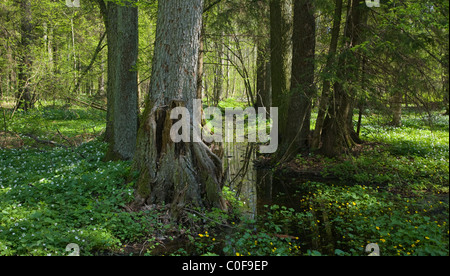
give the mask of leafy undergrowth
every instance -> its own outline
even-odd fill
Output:
[[[46,106],[39,106],[26,112],[18,109],[15,113],[11,110],[6,110],[4,115],[5,117],[1,129],[4,132],[21,140],[20,143],[15,141],[14,146],[21,144],[21,146],[31,146],[41,148],[47,144],[39,141],[50,141],[59,145],[73,147],[94,139],[101,134],[105,127],[105,122],[106,112],[73,106],[69,107],[68,105],[60,106],[44,105]],[[4,141],[2,147],[8,147],[7,141]],[[2,141],[0,137],[0,146]]]
[[[364,250],[368,243],[377,243],[382,255],[449,255],[448,144],[448,117],[436,117],[432,127],[413,116],[406,117],[402,128],[380,126],[375,122],[366,122],[362,136],[369,142],[354,154],[335,159],[329,159],[318,156],[299,156],[290,166],[299,172],[311,169],[322,177],[333,176],[332,181],[302,181],[291,175],[274,175],[274,185],[288,185],[289,193],[279,193],[271,205],[259,208],[257,216],[248,218],[239,212],[240,201],[229,188],[224,189],[227,200],[232,206],[232,211],[227,213],[216,210],[208,212],[187,207],[183,223],[178,225],[169,222],[164,206],[151,206],[139,212],[131,212],[127,206],[133,199],[133,180],[129,162],[102,162],[107,145],[90,137],[74,148],[64,139],[87,133],[88,128],[94,127],[93,132],[101,131],[102,121],[101,114],[90,116],[88,111],[80,109],[57,109],[45,108],[26,114],[17,114],[15,121],[8,123],[9,131],[20,133],[32,132],[41,138],[65,143],[67,149],[35,144],[33,140],[24,140],[20,148],[0,149],[0,255],[67,255],[65,248],[70,243],[79,244],[82,255],[228,255],[236,256],[287,255],[367,255]]]
[[[46,151],[36,149],[0,150],[0,255],[67,255],[64,250],[69,243],[78,243],[84,255],[106,249],[110,250],[120,247],[122,240],[137,239],[146,233],[146,223],[140,220],[139,215],[122,211],[124,204],[133,197],[132,187],[124,185],[124,178],[129,170],[129,164],[122,162],[101,162],[105,149],[105,143],[91,142],[74,149],[57,149]]]

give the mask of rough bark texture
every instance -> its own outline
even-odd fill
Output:
[[[284,153],[287,158],[293,157],[298,152],[309,149],[310,120],[311,118],[312,98],[316,91],[314,79],[314,75],[315,67],[314,63],[315,51],[315,28],[314,5],[312,0],[295,0],[294,5],[293,51],[292,71],[291,82],[291,97],[290,95],[288,114],[286,125],[283,134],[283,147]]]
[[[259,11],[258,14],[261,19],[261,24],[257,31],[256,45],[257,49],[256,68],[256,100],[255,107],[265,107],[268,114],[272,105],[271,81],[270,54],[270,38],[269,3],[265,1],[259,1],[258,6]]]
[[[313,135],[311,144],[311,148],[316,149],[320,147],[321,139],[320,139],[322,132],[326,114],[327,114],[331,84],[329,77],[334,74],[333,69],[335,61],[335,55],[337,50],[339,34],[340,33],[343,2],[343,0],[335,0],[335,8],[331,38],[330,47],[328,53],[327,61],[325,66],[324,71],[325,78],[323,82],[322,93],[319,104],[318,116],[317,117],[315,129]]]
[[[137,72],[135,68],[138,52],[138,12],[137,7],[132,6],[135,1],[130,1],[123,5],[119,5],[111,2],[109,2],[107,7],[108,15],[107,33],[108,37],[108,86],[107,95],[108,99],[107,126],[106,140],[110,145],[107,155],[108,160],[132,159],[135,151],[138,125],[138,95]]]
[[[282,133],[285,126],[287,111],[287,98],[286,96],[290,88],[291,61],[292,47],[292,0],[270,0],[270,22],[271,56],[271,73],[272,95],[272,104],[279,109],[280,132]]]
[[[321,151],[324,155],[331,156],[336,156],[355,146],[355,141],[352,136],[354,132],[352,121],[353,107],[352,109],[355,92],[355,82],[358,81],[359,58],[356,51],[352,49],[360,43],[361,14],[362,10],[365,6],[363,1],[353,0],[348,2],[349,10],[344,35],[346,43],[343,51],[340,56],[339,61],[338,81],[334,83],[334,92],[331,98],[330,106],[324,124],[322,136],[322,144]]]
[[[150,89],[138,134],[136,154],[134,160],[134,169],[140,172],[137,184],[135,205],[140,206],[147,204],[171,204],[172,214],[176,217],[184,207],[189,204],[195,206],[225,208],[221,193],[223,182],[222,165],[221,160],[202,142],[188,142],[174,143],[170,137],[170,130],[175,120],[170,119],[171,110],[178,106],[186,107],[193,114],[194,105],[192,101],[197,95],[198,60],[202,20],[203,0],[161,0],[159,4],[156,38]]]

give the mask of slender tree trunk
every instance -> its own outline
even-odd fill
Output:
[[[443,104],[445,108],[446,112],[445,111],[444,115],[449,115],[450,110],[449,103],[449,98],[450,100],[449,93],[449,45],[448,43],[449,39],[449,35],[447,32],[446,36],[446,40],[447,42],[446,46],[446,50],[443,61],[444,76],[443,85],[443,90],[444,94],[443,99]]]
[[[214,81],[214,92],[213,101],[215,105],[219,105],[218,104],[221,98],[223,91],[223,64],[222,66],[223,58],[224,47],[223,43],[223,39],[222,35],[217,43],[216,41],[216,48],[218,57],[217,58],[217,64],[215,68]]]
[[[312,0],[295,0],[294,5],[293,51],[291,85],[291,91],[286,127],[283,133],[283,141],[282,148],[285,155],[288,159],[292,157],[297,153],[309,149],[310,121],[311,117],[312,99],[316,91],[314,79],[314,75],[315,67],[314,63],[316,42],[315,37],[315,15],[314,17],[315,8]]]
[[[396,127],[398,127],[402,126],[402,101],[403,97],[402,93],[400,89],[397,89],[397,90],[394,94],[391,100],[391,105],[393,116],[392,125]]]
[[[198,68],[197,75],[197,79],[196,98],[198,99],[202,99],[203,93],[203,86],[204,66],[204,55],[205,57],[204,42],[205,38],[204,33],[204,27],[202,27],[201,34],[199,42],[200,43],[199,47]]]
[[[316,121],[315,129],[313,133],[311,148],[316,149],[320,147],[320,139],[322,132],[325,119],[327,112],[329,101],[330,90],[331,86],[330,75],[335,73],[333,69],[335,61],[335,56],[337,49],[341,23],[343,0],[335,0],[335,8],[332,31],[331,36],[331,40],[326,63],[324,70],[325,78],[323,82],[322,93],[319,104],[318,115]]]
[[[108,23],[107,27],[108,45],[108,79],[107,96],[108,100],[107,123],[107,134],[106,138],[110,145],[106,158],[109,160],[132,159],[136,148],[136,141],[138,125],[138,95],[137,72],[135,66],[137,62],[138,48],[138,9],[134,6],[135,0],[130,0],[121,5],[109,2],[107,7],[108,11]]]
[[[23,107],[24,110],[28,110],[28,109],[33,107],[33,101],[31,93],[31,87],[30,80],[32,67],[31,46],[33,38],[32,37],[32,29],[33,27],[31,21],[32,20],[31,3],[29,0],[22,0],[19,2],[21,13],[21,26],[20,57],[18,65],[19,72],[18,77],[18,83],[19,89],[17,97],[17,108]]]
[[[190,142],[174,143],[170,137],[170,132],[174,122],[170,117],[173,108],[182,106],[187,108],[190,114],[194,114],[196,107],[193,103],[197,92],[198,62],[202,21],[203,0],[160,0],[159,4],[155,48],[150,89],[140,127],[137,142],[137,149],[134,161],[134,169],[139,172],[139,177],[137,182],[135,207],[141,206],[145,204],[170,204],[172,215],[176,218],[186,205],[205,207],[215,207],[225,209],[221,191],[223,183],[222,162],[204,143],[194,141],[191,136]],[[192,131],[200,122],[193,119],[190,127]]]
[[[263,39],[259,39],[257,42],[257,57],[256,61],[257,65],[256,88],[256,107],[265,107],[267,112],[269,112],[272,105],[272,99],[270,81],[270,63],[269,59],[270,47],[269,42]]]

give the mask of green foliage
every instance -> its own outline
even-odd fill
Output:
[[[220,102],[219,101],[218,107],[224,110],[227,108],[240,108],[244,109],[247,108],[247,104],[238,100],[234,98],[228,98],[224,100]]]
[[[100,133],[105,126],[105,112],[97,110],[90,110],[83,108],[73,107],[69,109],[61,106],[46,105],[39,105],[35,108],[26,112],[19,110],[12,114],[11,110],[5,111],[6,119],[6,130],[22,134],[31,134],[45,140],[50,140],[58,142],[62,144],[67,144],[64,138],[75,138],[81,136],[91,137]],[[34,141],[28,137],[23,137],[27,145],[33,145]],[[82,142],[77,141],[77,144]]]
[[[154,207],[138,212],[128,212],[127,206],[134,198],[134,182],[136,175],[130,171],[130,162],[102,162],[107,145],[95,140],[73,148],[26,147],[19,149],[0,149],[0,255],[68,255],[64,250],[69,242],[80,245],[82,255],[110,254],[126,254],[124,244],[139,243],[142,254],[152,255],[159,254],[158,247],[162,239],[174,242],[175,236],[182,240],[174,248],[162,253],[175,255],[282,256],[365,255],[365,246],[370,243],[378,243],[382,255],[449,255],[448,148],[448,117],[434,116],[432,122],[414,114],[405,114],[403,128],[393,128],[385,124],[385,120],[370,117],[365,123],[363,137],[371,141],[369,151],[362,151],[357,155],[332,159],[299,155],[294,163],[301,167],[315,166],[318,161],[326,165],[323,173],[339,177],[338,181],[324,183],[304,181],[293,181],[292,176],[278,176],[278,180],[284,183],[296,183],[294,192],[277,196],[273,205],[268,205],[255,217],[241,213],[243,203],[228,186],[224,188],[224,196],[230,206],[230,211],[196,209],[187,207],[184,224],[176,225],[164,218],[164,207]],[[29,131],[41,135],[60,129],[67,136],[83,133],[87,123],[101,127],[103,114],[84,109],[40,107],[27,113],[19,111],[9,123],[9,129],[19,132]]]

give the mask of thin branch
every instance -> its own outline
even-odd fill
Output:
[[[205,13],[211,9],[216,5],[220,3],[222,0],[216,0],[215,2],[211,3],[208,7],[204,8],[203,13]]]

